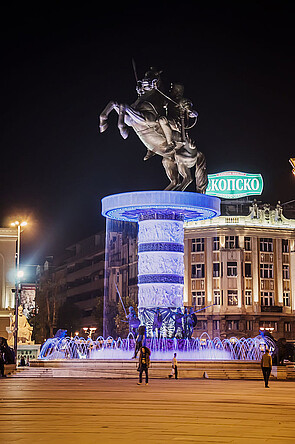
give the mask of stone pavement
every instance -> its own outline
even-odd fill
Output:
[[[269,389],[265,389],[262,381],[226,380],[151,380],[149,385],[137,386],[135,380],[104,379],[46,378],[2,378],[0,382],[0,444],[17,443],[53,443],[90,444],[127,443],[295,443],[295,382],[272,381]]]

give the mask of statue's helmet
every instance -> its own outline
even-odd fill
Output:
[[[171,83],[170,91],[169,92],[172,98],[176,100],[176,101],[180,101],[183,97],[184,91],[184,85],[183,85],[179,83]]]

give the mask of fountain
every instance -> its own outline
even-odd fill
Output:
[[[170,360],[174,352],[177,352],[178,359],[188,361],[227,360],[255,361],[260,360],[266,347],[273,353],[275,347],[274,343],[269,337],[260,335],[254,338],[242,338],[238,339],[234,337],[222,340],[216,336],[213,340],[205,331],[199,338],[191,339],[187,339],[151,338],[147,340],[147,344],[151,350],[152,354],[152,360]],[[123,360],[130,359],[133,355],[135,343],[134,335],[131,333],[124,339],[119,338],[116,340],[111,337],[105,338],[99,337],[95,340],[82,338],[77,336],[72,338],[68,337],[56,338],[48,339],[43,345],[38,359],[51,360],[84,359],[93,360]]]

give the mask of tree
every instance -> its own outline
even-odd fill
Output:
[[[67,335],[71,335],[80,328],[81,311],[79,307],[78,307],[67,298],[65,301],[59,308],[57,316],[56,329],[63,329],[67,330]]]
[[[34,335],[36,341],[42,343],[46,338],[53,337],[57,322],[57,314],[61,299],[57,297],[57,284],[52,281],[50,276],[44,275],[38,286],[36,296],[36,315],[34,321]]]
[[[99,297],[99,298],[97,303],[93,310],[93,315],[97,323],[97,325],[96,336],[102,336],[103,334],[103,328],[104,304],[104,300],[103,296]]]

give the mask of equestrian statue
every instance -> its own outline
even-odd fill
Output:
[[[188,132],[197,122],[198,114],[193,108],[192,102],[184,96],[184,86],[177,83],[171,84],[171,88],[166,94],[161,78],[161,72],[152,66],[145,74],[142,80],[137,80],[137,89],[138,99],[131,105],[121,104],[111,101],[100,115],[100,133],[104,132],[107,128],[108,116],[113,109],[118,113],[118,127],[121,135],[125,140],[128,136],[130,126],[146,147],[147,151],[144,161],[157,154],[162,157],[162,163],[170,183],[164,190],[184,191],[193,181],[191,168],[195,167],[196,192],[205,194],[208,182],[205,156],[198,150],[194,141],[189,137]]]

